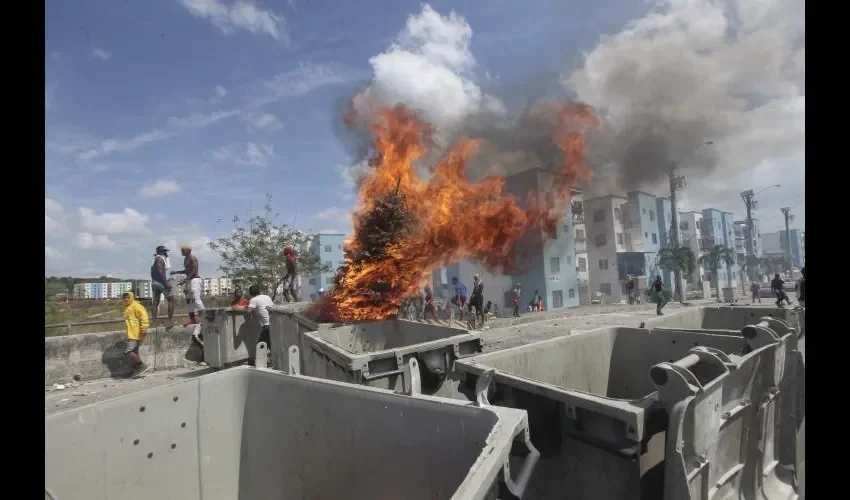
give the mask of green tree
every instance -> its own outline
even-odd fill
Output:
[[[761,265],[767,274],[771,275],[777,273],[789,272],[792,268],[790,259],[786,256],[770,256],[772,257],[767,257],[760,260]]]
[[[711,269],[716,291],[717,301],[721,302],[721,295],[719,291],[719,278],[718,271],[721,265],[733,266],[735,262],[735,255],[733,251],[723,245],[716,245],[710,248],[706,248],[702,250],[703,254],[699,259],[698,263]]]
[[[690,276],[696,266],[696,258],[690,248],[686,246],[678,246],[671,248],[664,248],[659,251],[657,261],[659,267],[668,271],[679,271],[685,276]],[[676,300],[682,302],[684,299],[680,284],[675,284],[674,288],[676,292]]]
[[[303,276],[331,270],[322,264],[318,256],[312,255],[309,251],[309,245],[315,235],[300,231],[284,224],[276,224],[277,214],[272,212],[271,195],[267,195],[267,200],[263,214],[249,218],[246,224],[241,225],[238,216],[232,220],[236,226],[228,236],[209,243],[209,247],[218,253],[221,259],[220,271],[235,281],[243,283],[246,290],[248,285],[257,284],[274,299],[286,273],[286,259],[283,252],[287,246],[296,249],[298,260],[298,273]]]

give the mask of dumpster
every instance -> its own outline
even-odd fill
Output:
[[[270,335],[271,347],[270,356],[272,360],[272,365],[275,369],[286,372],[288,368],[288,347],[293,345],[303,349],[303,345],[301,340],[302,334],[322,329],[344,326],[344,323],[317,323],[299,313],[304,309],[281,306],[276,306],[270,312]]]
[[[735,335],[704,331],[682,331],[616,327],[580,332],[511,349],[476,356],[456,362],[462,390],[467,393],[488,370],[496,369],[489,399],[494,404],[528,410],[532,442],[543,454],[526,493],[530,499],[658,499],[673,500],[735,498],[755,498],[755,491],[793,493],[792,479],[777,464],[774,428],[776,391],[784,374],[784,349],[776,332],[761,325],[750,339],[738,331]],[[754,473],[761,466],[764,474]]]
[[[289,319],[277,320],[286,327],[272,329],[271,357],[277,369],[285,369],[287,343],[276,342],[275,338],[288,339],[296,338],[301,353],[300,366],[304,375],[382,388],[402,392],[408,391],[410,381],[405,372],[408,360],[415,357],[418,361],[423,393],[453,398],[466,399],[457,389],[457,381],[453,375],[453,361],[482,352],[482,341],[479,333],[446,326],[400,320],[367,321],[350,324],[316,324],[298,314],[282,315]]]
[[[798,308],[755,307],[739,306],[706,306],[683,308],[667,315],[660,316],[646,320],[643,324],[648,328],[661,327],[712,330],[728,330],[739,331],[747,325],[756,323],[763,317],[771,317],[783,320],[798,331],[799,336],[804,335],[805,322],[803,310]]]
[[[521,496],[523,484],[534,467],[536,453],[528,442],[526,412],[423,396],[401,396],[383,390],[299,376],[290,376],[263,368],[239,367],[167,386],[151,389],[45,418],[45,497],[66,500],[160,499],[189,500],[337,499],[494,499],[499,490]],[[507,466],[513,446],[527,452],[522,470],[512,473]]]
[[[256,344],[259,338],[260,326],[257,320],[250,315],[239,311],[234,311],[229,308],[205,309],[201,323],[204,340],[204,358],[207,364],[214,368],[224,368],[230,365],[246,361],[253,362]],[[301,311],[307,308],[309,303],[295,303],[275,307],[278,309],[288,311]]]

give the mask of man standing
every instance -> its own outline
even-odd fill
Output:
[[[481,324],[483,327],[485,320],[483,310],[484,303],[483,290],[483,283],[479,275],[475,274],[473,280],[473,290],[469,302],[469,306],[470,310],[474,308],[475,310],[476,318],[480,319]]]
[[[139,348],[141,343],[148,333],[149,325],[148,315],[144,306],[136,300],[133,292],[127,292],[122,295],[123,303],[123,315],[125,320],[127,343],[125,354],[130,361],[132,366],[131,377],[136,377],[147,371],[148,367],[143,363],[139,355]]]
[[[519,288],[515,286],[512,292],[511,297],[513,304],[513,317],[520,317],[519,310],[519,306],[521,298]]]
[[[185,244],[181,246],[181,253],[184,258],[184,270],[174,271],[173,274],[185,274],[184,279],[177,285],[185,285],[187,304],[189,304],[189,316],[194,322],[196,314],[205,309],[202,299],[203,293],[203,283],[199,275],[199,266],[197,257],[192,252],[191,246]]]
[[[284,250],[286,274],[283,278],[283,294],[285,299],[289,302],[298,302],[297,287],[297,282],[298,278],[297,271],[297,257],[295,251],[292,247],[286,247]]]
[[[657,304],[656,311],[657,315],[662,315],[662,309],[668,302],[662,279],[660,275],[658,275],[652,285],[651,290],[655,296],[656,306]]]
[[[173,327],[173,323],[174,303],[173,299],[172,288],[168,278],[168,273],[171,267],[168,256],[169,249],[161,245],[156,248],[153,262],[151,268],[151,286],[153,298],[152,307],[152,315],[154,322],[157,320],[159,305],[162,297],[164,296],[167,302],[167,309],[168,319],[167,328]]]
[[[463,283],[459,281],[457,277],[453,277],[451,280],[455,290],[455,296],[451,299],[451,303],[459,308],[462,316],[463,310],[467,300],[467,288]]]
[[[796,286],[797,296],[798,303],[801,308],[805,308],[805,269],[804,267],[800,269],[801,277],[797,282]]]
[[[757,300],[760,304],[761,303],[760,292],[760,287],[756,282],[752,282],[752,283],[750,288],[752,297],[751,301],[753,305]]]
[[[265,342],[269,350],[271,350],[270,335],[270,321],[269,308],[275,305],[269,295],[261,294],[260,287],[255,284],[249,287],[249,295],[251,298],[247,306],[233,306],[232,309],[243,311],[250,313],[255,313],[260,323],[261,327],[258,343]]]
[[[434,300],[433,293],[430,286],[426,285],[424,288],[424,297],[423,316],[423,320],[427,320],[430,312],[432,319],[436,320],[437,316],[434,304]]]
[[[626,285],[628,301],[629,305],[634,305],[635,301],[635,284],[634,279],[630,276],[626,276]]]

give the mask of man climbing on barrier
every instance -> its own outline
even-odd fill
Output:
[[[130,360],[132,368],[130,373],[130,377],[138,377],[150,368],[142,362],[139,353],[139,349],[142,342],[147,335],[150,326],[146,309],[141,303],[136,300],[133,292],[127,292],[122,295],[123,307],[123,313],[126,329],[127,345],[124,354]]]
[[[163,295],[167,302],[167,315],[168,321],[166,326],[169,330],[173,325],[174,303],[172,287],[168,278],[168,273],[171,267],[168,255],[169,249],[161,245],[155,248],[154,259],[151,268],[151,289],[153,297],[152,306],[152,316],[155,323],[157,319],[159,306]]]
[[[265,342],[269,350],[271,349],[270,340],[270,321],[269,308],[273,307],[274,303],[268,295],[262,294],[259,286],[255,284],[250,286],[248,291],[250,300],[247,306],[233,306],[232,310],[242,311],[255,314],[260,323],[261,329],[258,340],[258,344],[261,342]]]
[[[181,253],[184,258],[184,270],[174,271],[173,274],[181,274],[185,275],[184,279],[177,284],[184,285],[186,294],[187,304],[189,304],[189,316],[194,321],[196,314],[205,309],[202,299],[203,295],[203,282],[199,275],[199,266],[197,257],[192,252],[191,246],[187,244],[181,245]]]

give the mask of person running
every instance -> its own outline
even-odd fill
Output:
[[[174,302],[171,283],[169,282],[168,273],[171,268],[168,255],[169,249],[161,245],[156,248],[151,270],[152,312],[152,317],[155,323],[157,319],[160,302],[163,295],[167,302],[167,315],[168,321],[166,327],[170,329],[173,325]]]
[[[514,287],[511,296],[512,301],[513,305],[513,317],[520,317],[520,312],[519,314],[521,296],[518,287]]]
[[[148,366],[143,363],[139,354],[139,349],[142,342],[147,335],[150,326],[146,309],[141,303],[136,300],[133,292],[127,292],[122,295],[123,307],[123,313],[126,329],[127,344],[124,354],[130,360],[132,368],[129,377],[137,377],[148,370]]]
[[[467,287],[463,283],[459,281],[457,277],[453,277],[451,280],[455,290],[455,294],[450,301],[450,303],[458,307],[462,314],[462,312],[467,301]]]
[[[657,315],[663,315],[662,310],[663,308],[668,302],[664,288],[664,284],[660,275],[657,275],[655,280],[652,284],[651,290],[655,297],[656,305],[657,305],[656,310]]]
[[[480,319],[482,327],[485,321],[483,310],[484,305],[483,288],[483,283],[481,280],[480,275],[476,274],[473,279],[473,287],[472,294],[469,301],[469,311],[475,310],[476,318]]]
[[[437,313],[435,309],[433,293],[430,286],[426,285],[424,288],[424,297],[423,316],[423,320],[427,320],[429,312],[430,312],[432,318],[435,320],[437,319]]]
[[[283,291],[282,291],[284,298],[287,302],[295,302],[299,301],[296,288],[298,276],[297,273],[297,258],[295,250],[291,247],[286,247],[284,250],[286,274],[283,278]]]
[[[249,287],[249,292],[250,300],[247,306],[233,306],[232,310],[244,311],[252,314],[256,313],[256,317],[258,318],[261,328],[260,334],[257,343],[265,342],[269,351],[271,350],[270,333],[270,321],[269,308],[274,306],[273,300],[268,295],[262,294],[259,285],[254,284]]]
[[[776,297],[776,305],[779,309],[783,307],[783,302],[787,300],[787,295],[784,290],[784,280],[782,280],[779,273],[776,273],[773,280],[771,282],[771,289],[774,293]]]
[[[203,282],[199,275],[199,265],[197,257],[192,253],[191,245],[185,244],[181,246],[181,253],[184,258],[184,269],[178,271],[174,271],[173,274],[181,274],[185,275],[184,279],[179,282],[178,286],[183,285],[186,296],[187,304],[189,304],[189,317],[194,323],[198,314],[205,309],[202,299],[203,295]]]
[[[762,301],[761,302],[760,291],[760,287],[756,282],[752,282],[750,289],[751,293],[751,300],[752,304],[755,304],[757,300],[760,304]]]
[[[800,269],[801,277],[796,284],[796,294],[799,306],[802,308],[805,308],[805,269],[804,267]]]

